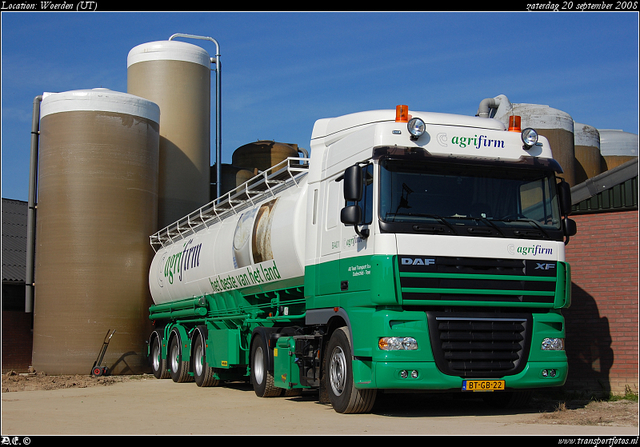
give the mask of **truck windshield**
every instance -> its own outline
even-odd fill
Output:
[[[403,232],[424,231],[445,234],[503,237],[523,237],[562,240],[559,206],[556,196],[555,176],[552,171],[528,168],[513,168],[436,162],[422,163],[413,161],[382,159],[380,173],[380,211],[381,227],[383,231]]]

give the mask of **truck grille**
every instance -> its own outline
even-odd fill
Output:
[[[556,293],[557,273],[557,262],[539,262],[527,260],[507,259],[406,256],[400,255],[399,260],[399,275],[403,304],[407,306],[434,305],[458,306],[467,305],[471,302],[516,307],[549,307],[553,305]]]
[[[516,374],[523,369],[529,354],[530,338],[531,316],[526,314],[469,314],[445,312],[427,312],[430,337],[436,364],[442,373],[464,377],[499,377]]]

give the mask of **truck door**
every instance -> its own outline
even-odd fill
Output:
[[[341,224],[340,277],[341,292],[351,291],[366,290],[370,288],[371,272],[371,266],[370,257],[373,253],[373,239],[371,235],[373,218],[373,198],[374,188],[373,163],[360,167],[362,175],[362,198],[357,202],[345,202],[343,198],[341,207],[352,205],[357,205],[361,211],[361,219],[358,225],[359,235],[354,226]]]
[[[341,241],[342,224],[340,220],[340,210],[345,202],[342,196],[342,181],[337,182],[334,178],[323,181],[320,188],[319,213],[319,226],[318,230],[320,242],[319,252],[320,256],[316,274],[316,294],[321,295],[338,293],[340,289],[340,284],[338,280],[338,272]]]

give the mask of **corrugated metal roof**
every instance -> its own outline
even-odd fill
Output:
[[[571,188],[572,200],[572,214],[580,214],[613,211],[620,211],[638,209],[638,160],[637,158],[589,179],[582,183]]]
[[[27,229],[27,212],[28,206],[27,202],[2,198],[2,278],[3,282],[24,282],[26,274],[26,251]]]

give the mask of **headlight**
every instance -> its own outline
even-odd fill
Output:
[[[426,129],[426,125],[425,125],[424,121],[419,118],[412,118],[408,123],[407,127],[409,132],[411,136],[410,139],[414,140],[418,139],[421,135],[423,135]]]
[[[562,338],[544,338],[541,345],[541,349],[544,350],[557,350],[559,351],[564,350],[564,339]]]
[[[417,342],[415,338],[411,337],[383,337],[379,339],[378,346],[382,350],[390,351],[393,350],[417,350],[418,348]]]
[[[527,150],[536,144],[538,140],[538,134],[534,129],[530,128],[525,128],[521,133],[521,138]]]

